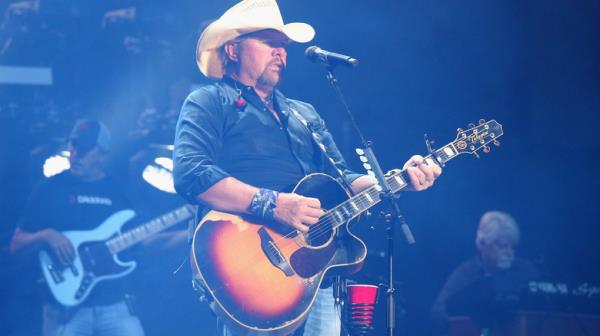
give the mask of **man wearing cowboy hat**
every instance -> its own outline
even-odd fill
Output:
[[[250,214],[287,225],[305,233],[324,214],[319,200],[292,193],[276,192],[294,184],[309,173],[324,172],[346,181],[355,193],[373,185],[374,181],[370,176],[356,174],[350,171],[321,118],[310,104],[286,98],[277,88],[287,65],[286,43],[293,42],[306,43],[314,37],[315,31],[310,25],[303,23],[284,23],[275,0],[244,0],[231,8],[204,30],[197,44],[197,62],[202,74],[221,81],[192,92],[184,102],[176,129],[174,156],[174,179],[177,192],[191,202],[221,211]],[[335,309],[332,287],[320,289],[303,329],[304,335],[339,335],[340,323]],[[431,186],[441,171],[440,167],[426,165],[421,156],[414,156],[406,163],[413,190],[424,190]],[[308,131],[306,125],[310,125],[314,136]],[[225,329],[225,335],[232,334]]]

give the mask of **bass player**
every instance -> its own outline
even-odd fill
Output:
[[[59,267],[68,269],[73,267],[75,252],[73,245],[61,232],[71,230],[92,230],[111,215],[130,206],[122,191],[122,186],[105,172],[105,164],[110,148],[111,136],[107,127],[101,122],[94,120],[81,120],[74,127],[69,138],[69,169],[42,182],[31,195],[24,216],[20,222],[11,241],[11,253],[25,257],[34,254],[43,249],[49,251]],[[126,336],[140,336],[145,335],[139,318],[131,313],[131,306],[129,301],[127,277],[99,283],[81,304],[71,307],[62,306],[53,299],[50,294],[44,295],[43,316],[43,336],[69,335]]]

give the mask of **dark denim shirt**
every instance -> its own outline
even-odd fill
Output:
[[[232,176],[253,186],[277,190],[287,190],[307,174],[317,172],[324,172],[338,179],[336,171],[333,166],[313,141],[309,129],[294,116],[291,109],[300,113],[325,146],[328,154],[342,171],[346,181],[350,182],[359,176],[349,170],[322,119],[310,104],[286,98],[278,89],[274,93],[274,105],[282,124],[280,124],[252,88],[226,77],[221,81],[201,88],[191,93],[184,102],[177,124],[173,157],[174,163],[174,181],[177,192],[192,203],[198,203],[197,196],[225,177]]]

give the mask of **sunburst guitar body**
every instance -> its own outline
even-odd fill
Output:
[[[200,277],[213,300],[211,306],[214,311],[236,334],[251,335],[287,335],[301,325],[305,318],[326,272],[330,275],[335,274],[334,269],[344,273],[358,270],[366,256],[366,245],[349,231],[347,225],[339,226],[336,221],[322,221],[312,226],[308,234],[299,234],[272,223],[260,224],[250,218],[212,210],[202,220],[196,228],[193,239],[192,266]],[[307,176],[298,183],[293,192],[304,196],[319,198],[324,209],[331,209],[349,198],[347,191],[333,178],[324,174],[313,174]]]

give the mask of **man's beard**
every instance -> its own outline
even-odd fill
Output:
[[[283,76],[284,71],[286,66],[282,66],[280,71],[278,72],[270,70],[270,67],[274,65],[270,63],[265,68],[259,77],[257,81],[257,85],[263,87],[269,87],[274,88],[282,82]]]
[[[502,269],[505,270],[511,268],[514,260],[514,257],[508,256],[503,255],[498,258],[496,262],[496,266],[498,269]]]
[[[274,88],[281,83],[281,73],[278,75],[268,71],[264,71],[258,79],[257,82],[257,86]]]

